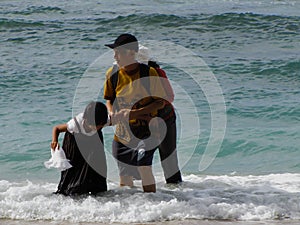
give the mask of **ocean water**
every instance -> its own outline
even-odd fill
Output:
[[[255,221],[298,221],[300,217],[300,164],[299,160],[300,132],[300,1],[279,0],[241,1],[214,0],[210,1],[183,0],[119,1],[74,1],[70,2],[52,1],[4,1],[0,2],[0,122],[0,219],[63,221],[83,223],[91,222],[114,223],[139,223],[196,219],[200,221],[206,220]],[[104,128],[106,152],[109,170],[109,192],[97,197],[70,198],[51,194],[56,188],[60,173],[54,169],[47,170],[42,163],[50,158],[50,146],[52,126],[66,122],[73,116],[76,97],[80,96],[80,84],[84,84],[87,73],[97,61],[96,73],[101,82],[110,59],[106,62],[102,56],[112,56],[104,44],[112,42],[119,33],[132,32],[144,43],[159,43],[163,49],[165,42],[188,51],[207,65],[224,102],[223,108],[225,116],[220,124],[213,122],[214,105],[209,102],[209,96],[205,87],[207,81],[203,80],[203,71],[193,74],[186,73],[175,65],[182,64],[182,56],[172,54],[156,55],[176,63],[161,62],[173,85],[176,96],[175,102],[178,118],[178,154],[184,181],[180,186],[166,186],[164,182],[158,156],[155,156],[154,167],[158,190],[155,194],[142,193],[139,182],[134,189],[119,189],[116,165],[111,156],[112,128]],[[209,152],[206,151],[214,126],[221,126],[224,135],[219,146]],[[213,151],[212,160],[203,170],[200,161]],[[184,60],[187,69],[199,69],[193,60]],[[93,83],[101,92],[102,83]],[[85,88],[85,96],[89,96],[90,88]],[[200,78],[200,86],[194,82]]]

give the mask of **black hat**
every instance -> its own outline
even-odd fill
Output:
[[[124,33],[126,34],[121,34],[114,42],[113,44],[105,44],[105,46],[107,46],[113,49],[121,46],[127,49],[136,50],[134,51],[138,52],[138,41],[135,36],[131,35],[132,34]]]

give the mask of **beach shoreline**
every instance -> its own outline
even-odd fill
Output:
[[[300,1],[277,0],[207,1],[156,1],[76,1],[69,4],[59,0],[8,1],[2,0],[1,5],[0,29],[1,33],[0,70],[1,109],[0,156],[0,225],[196,225],[300,225],[300,185],[299,140],[300,58]],[[104,85],[107,81],[107,73],[114,63],[114,51],[106,46],[124,31],[135,35],[141,44],[149,49],[149,56],[165,70],[175,95],[173,103],[176,113],[176,151],[183,181],[180,185],[168,184],[163,170],[168,160],[161,161],[159,150],[155,151],[152,164],[156,185],[156,193],[143,193],[141,180],[135,180],[133,188],[120,186],[118,162],[111,151],[116,128],[112,126],[103,127],[103,140],[107,170],[107,192],[96,195],[71,196],[55,195],[61,176],[61,170],[47,169],[44,164],[51,156],[50,145],[53,127],[68,121],[83,111],[87,103],[93,100],[104,102]],[[64,138],[61,134],[57,141],[62,145]],[[137,94],[130,103],[141,100]]]

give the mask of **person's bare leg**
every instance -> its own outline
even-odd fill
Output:
[[[120,186],[126,186],[133,187],[133,177],[131,176],[120,176]]]
[[[137,168],[140,174],[142,180],[142,184],[144,192],[156,192],[156,188],[155,179],[152,172],[152,167],[150,166],[141,166]]]

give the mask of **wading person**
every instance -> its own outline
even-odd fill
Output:
[[[114,50],[114,58],[117,64],[117,70],[113,72],[114,66],[107,71],[106,78],[106,82],[104,88],[104,97],[107,101],[107,107],[109,111],[113,116],[114,122],[116,129],[112,146],[113,154],[118,163],[121,186],[133,186],[133,177],[141,177],[144,192],[156,192],[155,180],[152,171],[152,165],[153,155],[157,145],[148,147],[147,143],[143,148],[147,150],[141,155],[138,154],[138,148],[140,141],[149,138],[151,135],[149,128],[149,120],[157,115],[157,111],[164,107],[165,101],[160,98],[155,96],[165,97],[165,93],[159,79],[154,79],[145,84],[142,82],[138,83],[136,82],[146,74],[150,77],[155,78],[159,78],[156,70],[136,61],[136,55],[138,51],[138,41],[132,34],[122,34],[111,44],[106,45]],[[137,168],[139,174],[135,174]],[[153,142],[159,142],[158,139]]]
[[[51,147],[54,151],[58,146],[58,138],[60,133],[65,133],[62,147],[65,152],[66,158],[69,160],[72,167],[61,172],[61,178],[56,193],[66,195],[96,194],[107,190],[107,183],[106,179],[107,175],[107,170],[106,159],[103,144],[103,139],[102,128],[108,123],[108,113],[105,104],[98,102],[92,102],[87,105],[84,112],[79,114],[65,124],[60,124],[53,127]]]

